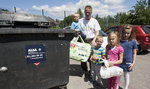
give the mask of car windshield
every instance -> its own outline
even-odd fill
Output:
[[[100,35],[105,36],[107,36],[107,34],[101,30],[99,31]]]
[[[144,26],[142,27],[145,33],[150,34],[150,26]]]

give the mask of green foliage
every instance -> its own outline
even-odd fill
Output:
[[[139,25],[150,25],[150,17],[149,19],[150,15],[150,9],[147,8],[147,4],[146,0],[141,0],[136,2],[138,3],[134,6],[132,7],[135,8],[131,10],[127,13],[129,14],[123,13],[121,16],[121,21],[119,21],[123,24],[127,24],[128,22],[128,24]]]
[[[9,10],[1,8],[0,7],[0,11],[5,11],[9,12]]]
[[[69,17],[65,17],[64,22],[65,23],[64,26],[68,26],[71,25],[72,21],[73,23],[73,16],[67,16]]]
[[[80,14],[80,18],[83,18],[83,14],[80,8],[79,8],[77,12],[78,13]]]
[[[109,27],[115,25],[119,25],[120,24],[117,16],[116,17],[114,16],[115,17],[110,16],[104,17],[102,18],[97,15],[95,16],[95,20],[96,18],[99,23],[103,31],[104,29],[104,31]]]
[[[95,17],[98,21],[103,31],[104,29],[104,31],[111,26],[116,25],[128,24],[139,25],[150,25],[150,10],[147,6],[148,3],[147,0],[140,0],[138,1],[137,1],[136,5],[132,7],[134,8],[130,10],[127,13],[123,12],[124,13],[118,13],[114,16],[110,16],[104,17],[103,18],[99,17],[98,13]],[[66,17],[63,21],[62,20],[60,26],[63,27],[71,25],[72,21],[73,21],[73,17],[71,16]],[[83,16],[83,14],[80,8],[79,8],[77,12],[78,14],[79,12],[81,19]]]
[[[73,21],[73,16],[71,15],[66,17],[65,17],[63,21],[61,21],[59,26],[62,28],[68,26],[70,26]]]
[[[55,30],[62,29],[61,27],[50,27],[49,29]]]

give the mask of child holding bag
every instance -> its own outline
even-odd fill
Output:
[[[106,47],[106,59],[108,60],[109,66],[109,67],[114,66],[119,66],[119,64],[121,64],[123,60],[123,55],[124,49],[120,46],[119,42],[120,43],[119,39],[118,32],[111,32],[110,34],[109,32],[108,39],[108,45]],[[116,77],[112,77],[108,79],[108,89],[113,89],[111,88],[115,89],[118,89],[118,76],[114,76]]]
[[[93,50],[92,55],[90,59],[91,63],[91,73],[92,81],[93,85],[96,85],[97,86],[101,84],[102,85],[103,85],[100,74],[100,69],[102,65],[103,61],[102,63],[102,59],[105,59],[105,49],[101,46],[103,42],[103,37],[99,35],[96,37],[96,41],[95,41],[97,45],[92,48],[92,52]]]

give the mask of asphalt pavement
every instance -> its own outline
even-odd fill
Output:
[[[145,52],[139,55],[137,55],[136,64],[134,68],[133,72],[130,73],[130,82],[129,89],[150,89],[150,69],[149,71],[150,65],[150,50],[147,52]],[[82,70],[80,66],[80,62],[74,60],[70,60],[70,71],[69,82],[67,86],[67,89],[107,89],[107,80],[103,80],[103,85],[97,86],[93,86],[93,84],[91,84],[89,80],[91,79],[84,76],[84,75],[82,76],[83,73]],[[120,89],[123,89],[124,81],[122,76],[120,83]]]

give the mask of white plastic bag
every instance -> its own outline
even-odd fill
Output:
[[[104,66],[102,66],[100,72],[101,78],[106,79],[116,76],[121,76],[123,73],[123,69],[117,66],[109,67],[108,68]]]

